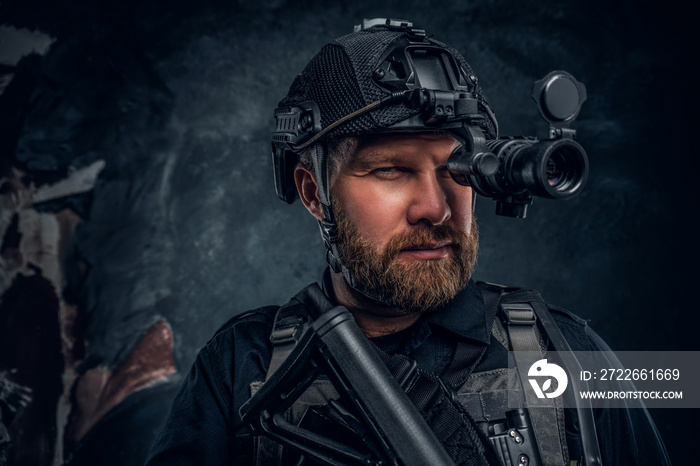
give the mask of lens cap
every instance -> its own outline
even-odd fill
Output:
[[[576,80],[572,75],[565,71],[553,71],[542,79],[534,83],[532,95],[533,99],[537,102],[538,108],[543,118],[553,127],[557,128],[566,127],[576,119],[587,96],[585,85]]]

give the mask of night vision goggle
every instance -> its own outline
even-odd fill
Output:
[[[309,101],[275,111],[276,129],[272,137],[272,155],[277,195],[290,204],[296,197],[294,174],[299,154],[348,122],[372,111],[395,105],[403,105],[415,111],[414,115],[375,132],[394,132],[407,130],[448,132],[461,143],[448,158],[448,168],[453,179],[459,184],[471,186],[478,194],[495,199],[497,215],[524,218],[534,196],[555,199],[570,198],[581,191],[587,179],[589,167],[587,156],[581,145],[575,141],[576,131],[568,128],[578,115],[586,96],[586,87],[566,71],[553,71],[534,84],[532,93],[541,115],[549,124],[549,139],[539,140],[535,137],[517,136],[498,137],[497,120],[488,106],[475,92],[477,79],[462,67],[449,49],[426,39],[424,31],[403,20],[377,19],[364,21],[355,31],[378,26],[405,31],[407,35],[386,51],[372,75],[374,82],[388,91],[386,96],[321,128],[321,116],[317,103]]]

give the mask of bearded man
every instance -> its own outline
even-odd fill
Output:
[[[347,308],[366,337],[385,355],[400,354],[415,361],[421,370],[443,380],[464,406],[469,418],[481,431],[477,437],[485,440],[507,416],[501,395],[505,390],[509,351],[514,346],[497,313],[498,307],[485,304],[487,289],[470,279],[477,255],[478,233],[473,211],[475,194],[471,186],[457,180],[449,165],[452,155],[497,137],[497,124],[470,66],[456,50],[432,39],[406,21],[374,22],[325,46],[296,79],[276,111],[277,130],[273,138],[273,156],[278,196],[291,203],[297,195],[320,226],[329,265],[321,281],[322,299]],[[153,446],[148,464],[300,464],[297,451],[266,445],[241,419],[239,409],[284,360],[270,335],[279,328],[279,306],[268,306],[237,316],[223,326],[202,350],[173,404],[168,420]],[[598,410],[587,425],[575,410],[553,407],[551,422],[538,421],[542,464],[667,464],[666,452],[646,410]],[[606,345],[580,318],[550,305],[548,314],[574,351],[605,351]],[[467,115],[460,119],[427,118],[420,111],[419,95],[410,91],[430,89],[442,91],[430,95],[459,101],[444,112]],[[535,327],[536,344],[547,350],[551,340]],[[493,447],[485,441],[483,460],[495,464]],[[314,307],[299,294],[295,301]]]

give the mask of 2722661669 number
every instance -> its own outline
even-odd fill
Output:
[[[619,369],[612,368],[608,369],[600,369],[599,380],[617,381],[624,380],[630,381],[645,380],[668,381],[680,379],[680,373],[679,369]]]

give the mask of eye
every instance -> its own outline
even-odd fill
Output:
[[[400,167],[392,166],[382,167],[372,170],[371,174],[381,179],[394,179],[399,177],[403,175],[406,171],[404,168]]]

